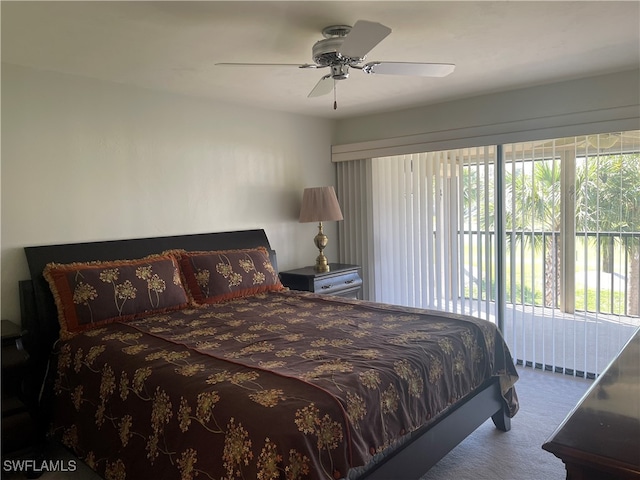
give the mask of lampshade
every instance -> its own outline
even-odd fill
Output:
[[[299,222],[303,223],[312,222],[335,221],[344,220],[333,186],[320,187],[304,188],[302,204],[299,218]]]

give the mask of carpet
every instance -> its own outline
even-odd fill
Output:
[[[510,432],[502,432],[496,429],[492,421],[488,420],[423,476],[421,480],[562,480],[566,478],[564,464],[556,456],[540,448],[580,400],[594,381],[528,368],[517,368],[520,378],[516,384],[521,409],[512,420]]]

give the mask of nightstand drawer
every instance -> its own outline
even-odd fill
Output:
[[[316,278],[314,282],[314,292],[324,294],[333,294],[349,289],[360,288],[362,284],[362,280],[356,270],[342,274],[329,276],[324,276]]]
[[[356,265],[334,263],[329,265],[331,271],[327,272],[316,272],[314,267],[306,267],[294,270],[280,272],[280,278],[283,285],[293,290],[299,290],[312,292],[325,295],[337,295],[352,298],[358,298],[363,283],[360,273],[360,267]]]

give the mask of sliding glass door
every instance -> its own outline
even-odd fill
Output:
[[[600,372],[624,344],[639,323],[640,295],[640,132],[634,131],[369,159],[338,164],[338,193],[346,214],[341,230],[341,260],[364,264],[370,300],[471,314],[494,321],[502,326],[515,358],[524,364],[587,377]]]
[[[495,163],[496,147],[477,148],[415,154],[372,159],[373,222],[372,229],[375,268],[372,275],[375,286],[375,299],[384,302],[463,313],[472,313],[485,318],[491,315],[494,292],[495,239],[489,219],[493,216],[494,194],[493,170]]]
[[[638,131],[613,133],[504,145],[506,228],[506,290],[505,331],[514,355],[528,365],[583,376],[592,376],[601,371],[622,347],[638,324],[640,228],[640,146]]]

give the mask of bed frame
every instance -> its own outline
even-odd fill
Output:
[[[263,229],[230,232],[226,232],[58,245],[24,247],[32,280],[19,281],[22,325],[26,331],[24,339],[25,347],[33,360],[32,393],[32,403],[36,417],[44,430],[49,419],[47,412],[47,385],[44,381],[51,348],[58,337],[59,329],[55,304],[49,286],[41,273],[48,262],[66,263],[105,260],[133,259],[171,249],[200,250],[221,250],[264,246],[269,250],[273,266],[277,269],[276,256]],[[497,377],[487,382],[472,395],[463,399],[428,427],[415,433],[413,438],[361,477],[362,480],[380,480],[392,478],[417,479],[490,417],[498,429],[507,432],[510,428],[510,422]],[[45,384],[44,393],[39,403],[35,391]]]

